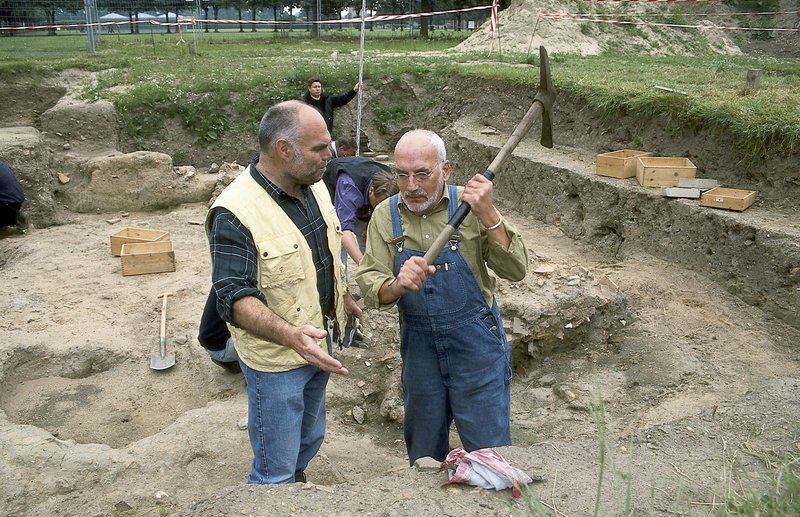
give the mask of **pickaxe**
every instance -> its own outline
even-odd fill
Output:
[[[535,121],[541,116],[542,122],[542,129],[540,142],[544,147],[552,148],[552,130],[550,112],[555,99],[555,92],[552,81],[547,53],[544,47],[540,45],[540,74],[539,89],[531,106],[510,137],[498,154],[483,174],[487,179],[492,180],[507,158],[530,129]],[[427,264],[432,264],[458,227],[464,220],[471,209],[469,204],[462,201],[459,206],[442,231],[425,254],[424,258]]]

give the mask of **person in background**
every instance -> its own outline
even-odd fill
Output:
[[[356,264],[360,263],[365,247],[365,232],[375,206],[392,195],[398,192],[397,183],[391,169],[386,165],[364,157],[347,156],[330,160],[327,165],[323,179],[331,195],[343,232],[343,247]]]
[[[26,198],[20,183],[11,169],[5,162],[0,161],[0,227],[15,226],[22,234],[27,228],[27,218],[25,214],[21,209],[22,205]]]
[[[206,301],[198,330],[198,342],[207,352],[213,362],[231,373],[241,373],[238,356],[231,334],[225,322],[219,315],[217,308],[217,295],[212,286]]]
[[[334,96],[330,96],[324,93],[321,81],[318,77],[313,77],[308,80],[308,89],[302,100],[307,104],[317,109],[323,116],[329,133],[333,135],[334,109],[345,105],[351,101],[355,97],[362,86],[361,82],[357,82],[352,90]]]
[[[449,451],[449,429],[454,421],[464,449],[468,451],[510,445],[510,351],[499,309],[494,296],[495,280],[488,270],[502,278],[517,282],[526,276],[528,259],[526,248],[517,230],[503,218],[493,203],[493,184],[481,174],[475,174],[463,188],[448,183],[451,171],[443,140],[432,131],[414,130],[402,136],[395,147],[395,170],[400,192],[377,206],[369,226],[365,254],[355,277],[367,307],[387,309],[397,305],[399,309],[404,405],[404,434],[410,465],[423,456],[443,462]],[[429,265],[423,257],[457,208],[460,199],[471,206],[471,211],[436,258]]]
[[[336,141],[337,142],[332,142],[332,150],[334,158],[346,157],[350,157],[355,156],[357,148],[353,139],[348,137],[343,137]]]
[[[327,191],[321,179],[330,156],[330,135],[318,111],[299,101],[286,101],[268,108],[259,125],[259,156],[218,197],[206,216],[206,230],[211,252],[212,284],[218,298],[217,313],[228,325],[246,382],[248,397],[248,431],[254,456],[248,482],[255,484],[272,484],[305,481],[305,469],[322,444],[326,427],[325,394],[330,372],[347,376],[348,370],[332,355],[334,342],[345,326],[348,314],[361,318],[361,310],[348,292],[339,256],[341,245],[339,222]]]
[[[334,159],[328,162],[323,179],[329,191],[342,227],[342,243],[341,260],[345,267],[346,281],[349,277],[347,260],[348,254],[356,264],[360,263],[365,247],[366,229],[375,206],[398,191],[396,181],[388,166],[364,157],[348,156]],[[359,330],[358,321],[354,318],[349,318],[340,346],[367,347],[367,340]]]

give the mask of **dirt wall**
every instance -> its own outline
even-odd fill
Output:
[[[699,206],[697,200],[664,199],[657,190],[641,188],[634,179],[620,180],[596,176],[594,169],[594,149],[561,144],[565,140],[580,144],[586,140],[569,120],[569,101],[556,110],[553,132],[556,145],[552,151],[538,145],[538,128],[521,143],[495,180],[497,196],[527,216],[556,225],[568,236],[584,241],[611,257],[623,257],[631,253],[643,252],[692,269],[716,281],[748,304],[759,307],[795,327],[800,321],[800,228],[795,217],[785,213],[777,190],[758,193],[767,200],[743,213],[722,211]],[[444,133],[454,171],[454,181],[461,184],[472,174],[482,170],[490,163],[524,111],[518,108],[530,102],[526,99],[494,90],[494,107],[478,102],[462,113],[462,119],[448,127]],[[775,182],[792,183],[788,178],[784,181],[786,169],[767,168],[765,174]],[[602,133],[601,124],[583,115],[587,133]],[[665,139],[658,146],[662,149],[675,149],[691,143]],[[481,134],[481,124],[490,124],[502,130],[496,135]],[[719,148],[712,153],[717,161],[726,156],[726,148]],[[595,148],[614,144],[606,139],[607,145],[598,140]],[[482,95],[473,86],[469,97]],[[457,79],[462,91],[469,86]],[[619,148],[628,147],[618,141]]]
[[[30,224],[39,227],[45,227],[56,223],[58,208],[53,196],[53,190],[55,182],[55,176],[52,172],[52,155],[46,144],[42,135],[36,128],[29,126],[0,128],[0,160],[6,162],[12,170],[20,183],[26,198],[23,208],[26,212]]]
[[[581,99],[570,98],[560,93],[556,84],[557,97],[552,116],[554,142],[556,146],[566,146],[585,149],[590,155],[621,149],[640,149],[652,152],[657,156],[679,156],[689,158],[697,168],[697,177],[717,179],[721,184],[728,187],[757,190],[759,200],[775,210],[788,212],[800,209],[800,147],[787,156],[772,151],[762,158],[752,158],[734,144],[735,137],[723,127],[681,127],[679,122],[660,115],[647,119],[622,112],[611,118],[592,112]],[[455,115],[467,113],[509,135],[532,103],[535,91],[523,91],[516,87],[493,81],[476,81],[472,78],[455,75],[451,79],[445,102],[452,106],[463,105]],[[480,99],[480,102],[464,102],[465,99]]]

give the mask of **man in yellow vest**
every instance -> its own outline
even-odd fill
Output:
[[[305,468],[321,447],[325,431],[325,391],[330,372],[347,376],[348,370],[332,356],[333,344],[340,329],[344,330],[347,314],[361,317],[361,311],[346,289],[340,257],[342,231],[325,184],[320,181],[330,155],[331,138],[320,112],[299,101],[288,101],[270,107],[261,120],[259,131],[259,154],[249,166],[216,200],[206,217],[206,230],[211,249],[213,287],[218,295],[217,310],[230,329],[247,384],[248,398],[248,429],[254,457],[248,482],[256,484],[290,483],[305,480]]]

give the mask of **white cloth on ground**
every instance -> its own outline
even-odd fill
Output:
[[[501,454],[494,449],[488,448],[467,452],[460,448],[455,448],[447,455],[445,462],[448,472],[448,480],[443,484],[464,483],[483,488],[501,490],[512,487],[512,492],[515,498],[520,495],[520,487],[533,481],[531,477],[523,471],[510,465]]]

